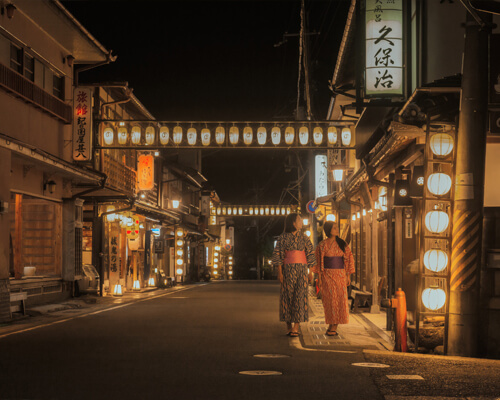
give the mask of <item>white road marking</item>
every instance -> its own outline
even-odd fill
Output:
[[[278,371],[271,371],[259,370],[256,370],[252,371],[241,371],[238,373],[244,375],[263,376],[282,375],[282,373]]]
[[[386,375],[388,379],[395,380],[423,380],[425,379],[421,376],[417,375]]]
[[[391,366],[389,365],[377,363],[354,363],[350,365],[361,367],[376,368],[388,368]]]
[[[351,353],[356,353],[356,351],[338,350],[334,350],[324,349],[326,350],[320,349],[314,349],[304,348],[301,343],[299,338],[290,338],[289,341],[290,345],[295,348],[299,350],[308,351],[327,352],[336,353],[348,353],[353,354]]]
[[[43,324],[20,330],[7,333],[0,335],[0,339],[16,334],[22,333],[58,324],[92,315],[96,315],[102,313],[114,310],[121,308],[141,302],[166,296],[183,291],[192,289],[199,286],[203,286],[206,284],[196,286],[183,288],[179,289],[174,292],[170,292],[161,294],[155,296],[151,296],[139,300],[100,310],[83,314],[76,316],[67,318],[49,323]]]

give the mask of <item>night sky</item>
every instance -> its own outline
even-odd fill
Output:
[[[101,1],[61,1],[65,6],[103,46],[118,56],[117,62],[80,74],[80,83],[113,82],[127,81],[137,97],[158,120],[293,120],[297,98],[298,37],[290,37],[278,47],[285,33],[296,34],[300,29],[300,1]],[[297,170],[286,173],[283,166],[285,157],[291,153],[282,150],[250,151],[205,150],[203,154],[202,172],[216,190],[222,200],[231,203],[250,202],[257,193],[262,203],[277,203],[284,189],[290,181],[297,179]],[[346,1],[306,1],[309,31],[321,31],[320,35],[310,35],[311,81],[314,119],[325,119],[331,93],[327,85],[332,76],[350,2]]]

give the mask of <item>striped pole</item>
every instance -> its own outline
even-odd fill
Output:
[[[450,276],[450,301],[448,327],[447,354],[472,357],[478,354],[479,330],[479,281],[481,265],[481,256],[484,192],[484,176],[486,145],[487,100],[488,88],[488,30],[482,27],[467,13],[464,49],[460,116],[457,136],[454,203],[453,212],[452,249]],[[480,16],[484,19],[491,21],[491,16]]]

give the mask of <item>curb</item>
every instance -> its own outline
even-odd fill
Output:
[[[403,358],[416,358],[436,360],[458,361],[465,362],[479,362],[483,363],[490,364],[494,366],[500,367],[500,360],[484,358],[477,358],[454,356],[449,356],[428,354],[410,353],[405,353],[393,351],[375,350],[368,349],[364,349],[362,353],[368,354],[388,356],[393,356]]]

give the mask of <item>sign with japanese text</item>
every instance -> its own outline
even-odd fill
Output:
[[[113,226],[110,228],[108,245],[109,253],[109,271],[110,287],[113,288],[113,285],[117,284],[121,276],[120,244],[120,228]]]
[[[138,171],[137,169],[138,177],[138,184],[139,190],[152,190],[154,187],[154,157],[151,155],[140,155],[138,158]]]
[[[315,196],[316,198],[328,195],[328,184],[327,155],[315,155]]]
[[[89,88],[84,88],[78,87],[74,89],[73,106],[73,159],[76,161],[90,161],[92,157],[92,90]]]
[[[365,96],[370,97],[393,95],[403,95],[403,7],[402,0],[366,0],[366,33],[365,42],[366,46],[365,83]]]

